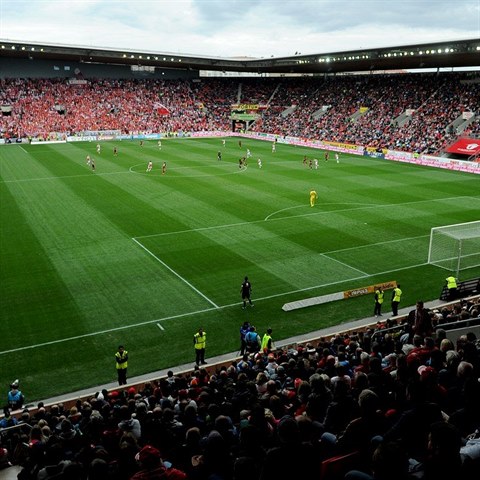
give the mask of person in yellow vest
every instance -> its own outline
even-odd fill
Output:
[[[318,199],[318,195],[316,191],[313,188],[310,192],[310,206],[313,207],[314,207],[316,199]]]
[[[381,310],[384,299],[384,294],[383,290],[381,286],[378,286],[375,290],[375,300],[374,315],[375,317],[382,316]]]
[[[273,340],[271,335],[272,333],[272,329],[268,328],[262,339],[261,348],[263,352],[263,353],[267,354],[273,351]]]
[[[454,300],[457,296],[457,282],[456,278],[452,275],[446,278],[446,283],[449,294],[448,297],[449,300]]]
[[[205,360],[206,336],[206,332],[200,327],[198,331],[194,336],[194,345],[196,357],[196,362],[195,360],[196,365],[203,365],[207,363]]]
[[[115,355],[118,380],[119,385],[127,385],[127,377],[128,357],[128,353],[125,349],[123,345],[120,345]]]
[[[400,287],[400,283],[393,289],[392,296],[392,300],[391,304],[392,308],[393,316],[397,316],[398,314],[398,306],[400,302],[402,294],[403,293]]]

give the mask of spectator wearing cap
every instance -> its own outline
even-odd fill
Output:
[[[129,480],[183,480],[187,479],[187,475],[182,471],[172,467],[171,465],[163,462],[161,456],[160,451],[151,445],[145,445],[138,453],[135,457],[136,461],[139,463],[141,470],[134,474]]]

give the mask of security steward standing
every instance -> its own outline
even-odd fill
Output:
[[[449,294],[448,297],[449,300],[453,300],[456,299],[457,295],[457,282],[456,278],[452,275],[446,278],[446,283]]]
[[[128,357],[128,353],[125,349],[123,345],[120,345],[115,355],[118,380],[119,385],[127,385],[127,375]]]
[[[400,283],[393,289],[392,296],[392,301],[391,303],[393,316],[397,316],[398,314],[398,306],[400,302],[402,294],[402,291],[400,287]]]
[[[381,286],[379,286],[375,291],[375,300],[374,315],[375,317],[380,316],[382,315],[381,310],[384,299],[384,294],[383,290]]]
[[[196,365],[203,365],[207,363],[205,360],[206,336],[206,332],[200,327],[198,331],[194,336],[194,346],[196,357],[196,362],[195,360]]]
[[[272,333],[272,329],[268,328],[262,339],[261,348],[263,352],[263,353],[267,354],[273,351],[273,340],[271,335]]]

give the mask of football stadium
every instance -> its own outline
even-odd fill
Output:
[[[0,426],[2,461],[19,469],[21,479],[189,478],[203,480],[313,478],[328,480],[347,478],[406,479],[417,469],[426,478],[479,478],[480,331],[480,71],[458,69],[479,66],[480,40],[473,39],[264,59],[231,59],[33,42],[0,41],[0,350],[2,386],[9,392]]]

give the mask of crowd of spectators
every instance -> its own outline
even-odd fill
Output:
[[[0,79],[0,104],[12,107],[10,115],[4,113],[0,118],[0,135],[14,137],[46,137],[53,132],[76,134],[86,131],[117,130],[124,134],[161,132],[231,130],[230,116],[233,105],[241,103],[266,106],[250,130],[276,134],[422,153],[436,153],[454,140],[458,134],[451,124],[466,111],[475,113],[476,117],[465,132],[473,136],[479,133],[480,88],[478,83],[469,82],[467,73],[442,74],[362,75],[329,76],[324,78],[203,79],[170,81],[146,79],[138,80],[88,80],[85,85],[71,84],[63,79]]]
[[[190,82],[178,81],[171,82],[156,80],[93,80],[81,85],[68,83],[64,80],[0,80],[0,104],[13,106],[11,114],[1,116],[0,130],[6,135],[13,137],[46,137],[54,131],[73,135],[87,131],[116,130],[124,134],[140,132],[148,133],[163,132],[194,131],[226,129],[227,125],[222,122],[223,118],[209,115],[192,93]]]
[[[455,132],[449,132],[447,127],[465,111],[479,113],[480,90],[478,84],[464,83],[464,75],[402,75],[348,76],[328,78],[322,83],[309,79],[298,82],[298,90],[285,86],[286,92],[279,91],[274,100],[277,109],[269,110],[260,123],[253,128],[258,131],[264,130],[281,135],[291,135],[322,140],[356,144],[373,147],[427,153],[435,153],[456,137]],[[286,117],[280,113],[291,105],[296,105],[294,112]],[[399,118],[408,111],[413,111],[399,122]],[[364,109],[363,115],[359,109]],[[357,118],[351,118],[357,113]]]
[[[333,480],[337,478],[387,480],[460,478],[466,480],[477,478],[480,466],[480,342],[472,332],[451,340],[441,325],[462,319],[479,317],[480,304],[478,300],[438,310],[426,311],[427,327],[423,331],[417,324],[419,303],[402,324],[388,320],[369,330],[336,335],[300,346],[292,345],[278,350],[248,354],[214,371],[198,368],[191,373],[177,376],[171,371],[166,378],[118,391],[102,391],[68,409],[59,404],[46,408],[42,403],[33,415],[25,409],[17,425],[0,434],[3,449],[8,449],[10,461],[23,466],[19,480],[75,479],[130,479],[259,480],[302,478]],[[335,466],[329,474],[325,468]],[[7,410],[6,420],[12,418]]]

